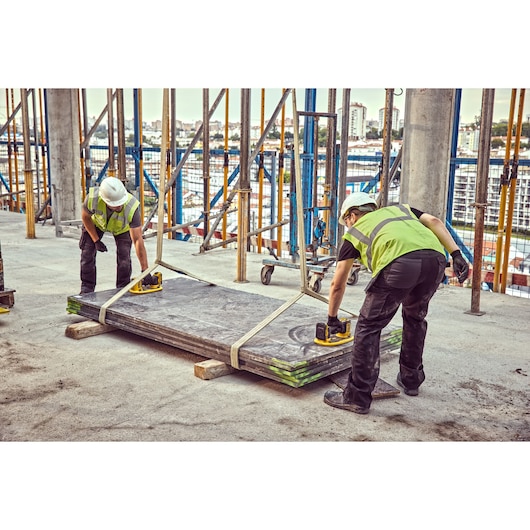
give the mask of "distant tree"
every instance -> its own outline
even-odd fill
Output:
[[[213,140],[222,141],[224,139],[224,135],[221,133],[217,133],[213,135]]]
[[[368,140],[372,140],[379,139],[380,136],[378,132],[377,128],[373,127],[369,127],[371,128],[366,132],[366,139]]]
[[[505,147],[506,144],[505,143],[501,138],[493,138],[491,142],[491,147],[492,149],[496,149],[501,147]]]
[[[231,141],[238,141],[240,140],[240,136],[236,133],[232,135],[229,139]]]
[[[496,123],[492,124],[491,132],[492,136],[499,136],[506,137],[507,135],[508,129],[508,125],[504,123]]]
[[[272,128],[272,129],[267,136],[268,139],[279,139],[281,138],[281,134],[277,129],[277,127],[275,123]]]

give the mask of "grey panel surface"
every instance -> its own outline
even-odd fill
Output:
[[[219,360],[230,364],[230,352],[232,345],[286,302],[274,298],[209,284],[181,276],[163,281],[163,291],[138,295],[127,293],[106,309],[106,322],[116,327],[205,357]],[[239,348],[239,368],[297,387],[348,368],[353,342],[340,346],[323,347],[313,342],[316,324],[326,318],[326,307],[322,310],[295,303],[288,308]],[[115,289],[100,292],[68,297],[68,311],[98,321],[100,309],[119,290]],[[388,328],[382,333],[381,349],[396,348],[400,341],[400,328]]]

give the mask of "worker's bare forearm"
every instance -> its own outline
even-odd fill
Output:
[[[135,242],[135,249],[138,260],[140,264],[142,272],[148,268],[148,261],[147,254],[143,240],[144,239],[140,239]]]
[[[135,228],[131,228],[130,232],[131,238],[133,242],[135,247],[135,251],[142,270],[143,271],[148,268],[148,262],[147,253],[144,242],[141,227],[137,227]]]
[[[330,288],[328,308],[328,316],[337,316],[341,304],[343,299],[347,283],[347,280],[354,260],[352,259],[338,262],[336,269]]]

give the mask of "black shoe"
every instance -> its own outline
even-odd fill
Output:
[[[405,387],[401,379],[401,377],[400,373],[398,373],[397,378],[397,384],[403,389],[405,394],[411,396],[418,396],[419,393],[418,388],[414,389],[410,389]]]
[[[336,408],[348,410],[354,412],[358,414],[366,414],[369,412],[369,408],[362,407],[358,405],[354,404],[344,403],[343,398],[343,392],[333,391],[327,391],[324,396],[324,402],[329,405]]]

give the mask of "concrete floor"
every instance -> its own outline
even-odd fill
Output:
[[[67,325],[84,319],[66,313],[66,297],[79,291],[78,228],[67,228],[65,237],[56,238],[53,225],[36,225],[36,239],[26,239],[25,216],[2,211],[0,215],[1,239],[5,289],[15,289],[15,303],[9,314],[0,316],[2,351],[0,358],[0,441],[447,441],[518,441],[530,439],[530,406],[529,389],[530,300],[482,291],[480,301],[481,316],[470,315],[471,289],[442,286],[432,300],[424,362],[427,378],[417,398],[404,395],[375,401],[368,416],[361,416],[324,405],[323,392],[336,386],[327,379],[296,389],[242,371],[206,382],[194,376],[194,363],[205,359],[122,331],[76,340],[64,336]],[[219,249],[200,254],[198,244],[163,240],[163,260],[220,285],[288,300],[299,291],[299,272],[277,266],[267,287],[260,282],[261,256],[248,253],[247,283],[236,283],[236,251]],[[114,288],[114,244],[107,234],[108,253],[98,255],[99,290]],[[346,307],[357,314],[361,304],[368,273],[362,272],[358,285],[348,287]],[[381,365],[381,378],[395,386],[397,354],[384,354]],[[322,307],[322,319],[326,319],[326,304],[307,296],[296,302]],[[145,240],[151,261],[156,256],[156,237]],[[321,294],[327,297],[331,273],[324,279]],[[160,268],[167,279],[176,273]],[[133,259],[134,273],[138,273],[138,263]],[[208,307],[197,307],[197,311],[208,311]]]
[[[64,336],[67,325],[84,320],[66,312],[66,297],[79,291],[78,228],[67,229],[64,238],[56,238],[54,226],[37,224],[35,239],[26,239],[25,216],[0,210],[0,237],[6,289],[15,289],[15,304],[8,315],[0,315],[0,442],[181,442],[172,444],[36,444],[0,444],[2,478],[0,492],[4,505],[2,518],[17,528],[35,528],[47,520],[57,528],[71,528],[71,519],[83,514],[84,528],[101,527],[166,528],[178,509],[179,517],[201,515],[194,528],[211,527],[227,511],[232,528],[250,528],[246,511],[234,515],[230,502],[249,507],[262,498],[273,503],[272,515],[262,514],[252,528],[269,528],[282,519],[282,527],[293,527],[305,519],[297,507],[318,494],[319,506],[334,506],[338,498],[344,498],[344,510],[309,510],[311,527],[345,523],[346,491],[356,491],[357,500],[375,512],[380,496],[390,489],[385,513],[378,515],[378,522],[409,529],[411,522],[394,516],[402,510],[398,489],[409,499],[406,478],[412,478],[416,508],[437,514],[437,522],[459,527],[516,527],[525,520],[525,483],[529,466],[524,444],[474,444],[307,444],[192,444],[183,442],[341,442],[374,441],[387,442],[530,441],[529,356],[530,300],[483,292],[480,301],[482,316],[470,315],[471,289],[442,286],[432,300],[424,361],[427,377],[418,397],[400,396],[374,401],[369,415],[361,416],[324,405],[323,392],[337,387],[327,379],[296,389],[242,371],[208,381],[194,377],[194,364],[204,358],[121,331],[75,340]],[[276,267],[269,286],[260,282],[261,256],[248,254],[247,283],[236,283],[236,251],[219,249],[199,255],[199,244],[163,240],[163,260],[220,285],[289,300],[299,291],[299,271]],[[110,252],[98,255],[100,290],[114,288],[114,243],[106,236]],[[348,287],[346,307],[357,314],[368,274],[361,273],[358,285]],[[380,377],[394,385],[398,366],[396,353],[382,356]],[[323,320],[326,316],[326,304],[306,296],[297,302],[321,307]],[[151,261],[156,256],[156,237],[145,240]],[[449,492],[450,510],[440,510],[440,499]],[[86,498],[94,498],[100,511],[85,509]],[[322,294],[327,296],[331,272],[323,281]],[[349,479],[362,474],[363,487]],[[161,268],[165,279],[176,274]],[[63,504],[55,511],[59,494]],[[64,510],[74,510],[65,520]]]

